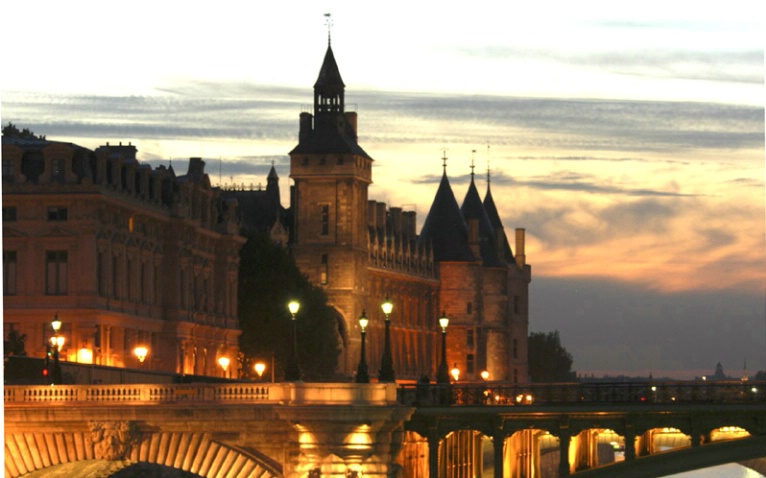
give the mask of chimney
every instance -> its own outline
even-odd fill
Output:
[[[312,115],[307,112],[303,112],[300,114],[299,131],[299,142],[303,141],[308,135],[312,129]]]
[[[386,229],[386,204],[382,202],[376,202],[376,223],[377,227],[385,231]]]
[[[392,234],[397,237],[401,236],[402,230],[402,209],[397,207],[393,207],[389,209],[389,226],[390,224]]]
[[[525,258],[525,229],[521,228],[516,228],[516,254],[515,256],[517,264],[521,267],[524,267],[526,263]]]
[[[368,227],[375,229],[378,227],[377,221],[376,208],[376,200],[368,200],[367,212],[368,222]]]
[[[355,112],[345,112],[346,120],[347,122],[350,126],[353,132],[355,139],[357,136],[357,113]]]
[[[407,211],[403,213],[403,233],[405,237],[412,239],[416,237],[416,211]]]

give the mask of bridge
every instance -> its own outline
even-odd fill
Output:
[[[86,470],[117,477],[122,470],[139,470],[146,476],[187,477],[462,477],[485,476],[503,477],[616,476],[655,476],[737,461],[762,471],[766,460],[766,382],[659,382],[604,384],[559,384],[516,387],[501,383],[463,385],[300,383],[8,386],[4,388],[5,420],[5,477],[76,476]]]

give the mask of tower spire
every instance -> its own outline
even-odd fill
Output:
[[[490,180],[490,156],[489,152],[490,150],[490,146],[488,143],[487,145],[487,182],[488,188],[491,181]]]

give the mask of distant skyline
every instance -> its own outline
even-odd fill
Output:
[[[474,160],[477,185],[483,196],[490,167],[491,187],[507,232],[519,227],[527,228],[527,257],[532,266],[530,331],[559,331],[579,373],[709,375],[719,361],[730,376],[766,368],[766,209],[764,205],[764,70],[763,25],[756,2],[733,1],[723,5],[647,2],[632,6],[610,2],[544,2],[531,5],[481,1],[457,10],[432,2],[392,2],[373,8],[353,2],[295,2],[264,6],[226,1],[204,6],[140,1],[118,8],[97,2],[37,3],[33,14],[20,4],[3,8],[7,18],[29,18],[4,25],[6,75],[2,77],[2,121],[93,149],[108,142],[134,143],[143,162],[172,165],[181,175],[190,156],[204,157],[212,183],[262,185],[273,161],[281,178],[283,203],[287,204],[289,165],[287,154],[297,143],[298,113],[308,108],[328,37],[325,13],[332,13],[332,47],[346,86],[346,104],[359,113],[359,143],[375,160],[370,198],[416,211],[422,225],[441,177],[442,149],[448,157],[447,172],[459,203],[464,198]]]

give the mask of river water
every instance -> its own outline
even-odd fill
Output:
[[[724,465],[671,475],[666,476],[661,478],[764,478],[764,475],[750,469],[737,464],[728,464]]]

